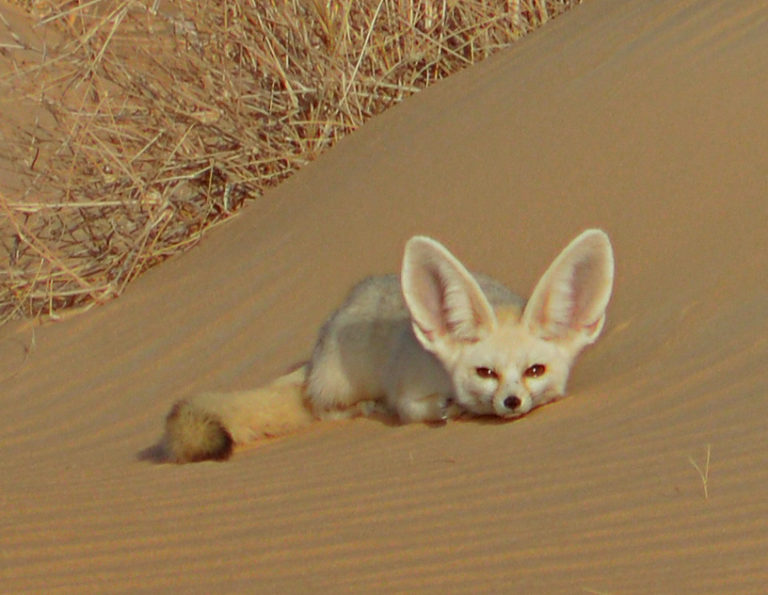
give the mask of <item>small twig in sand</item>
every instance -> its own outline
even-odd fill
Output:
[[[708,483],[709,471],[711,452],[711,445],[708,443],[707,448],[705,464],[703,470],[689,455],[689,460],[690,462],[699,474],[702,482],[705,499],[708,499]]]

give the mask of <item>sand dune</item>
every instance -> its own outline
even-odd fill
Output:
[[[61,323],[35,328],[23,322],[0,328],[0,374],[2,380],[0,580],[4,591],[386,592],[401,591],[568,593],[758,593],[768,581],[768,224],[768,118],[768,9],[763,1],[590,1],[495,57],[437,85],[372,121],[273,192],[209,235],[199,248],[149,271],[118,300]],[[163,418],[174,399],[198,390],[253,387],[307,356],[319,326],[354,281],[367,274],[397,270],[404,241],[415,232],[436,236],[473,268],[494,275],[524,295],[568,239],[587,227],[603,227],[612,237],[617,260],[616,288],[604,337],[581,358],[566,399],[512,423],[458,422],[439,428],[416,425],[393,427],[369,420],[318,424],[300,434],[238,451],[230,462],[175,466],[142,461],[139,454],[159,438]]]

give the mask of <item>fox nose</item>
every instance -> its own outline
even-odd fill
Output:
[[[506,408],[510,410],[514,410],[521,406],[521,399],[515,395],[511,395],[506,397],[503,403]]]

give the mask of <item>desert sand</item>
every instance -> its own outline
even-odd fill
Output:
[[[146,273],[119,299],[57,324],[12,323],[0,329],[0,446],[0,583],[4,592],[328,592],[761,593],[768,582],[768,343],[768,7],[760,0],[727,3],[714,0],[590,0],[520,43],[381,114],[281,186],[208,235],[199,247]],[[618,263],[615,290],[603,337],[580,357],[567,398],[514,422],[462,421],[441,426],[392,426],[368,419],[316,424],[301,433],[238,450],[228,463],[158,464],[141,455],[160,438],[163,418],[174,400],[199,390],[235,390],[259,385],[308,356],[317,330],[354,281],[368,274],[397,271],[404,241],[415,232],[435,236],[472,268],[496,276],[524,296],[566,242],[587,227],[600,227],[611,235]]]

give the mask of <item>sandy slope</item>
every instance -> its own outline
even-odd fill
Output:
[[[134,284],[123,298],[66,322],[33,330],[23,323],[0,329],[0,408],[5,419],[0,432],[0,583],[5,591],[146,591],[247,592],[493,591],[537,593],[757,593],[768,582],[768,249],[768,117],[768,7],[762,2],[591,0],[517,46],[429,90],[379,118],[214,234],[195,251],[155,269]],[[441,238],[466,262],[527,293],[547,263],[573,235],[593,225],[612,234],[619,273],[606,334],[580,361],[567,399],[513,423],[453,423],[444,428],[391,427],[369,420],[318,425],[298,435],[239,452],[229,464],[155,465],[137,456],[159,436],[162,418],[174,399],[196,389],[251,387],[308,354],[315,330],[353,281],[366,273],[397,270],[403,240],[416,231]],[[691,459],[702,467],[711,447],[708,496]]]

